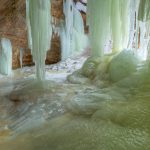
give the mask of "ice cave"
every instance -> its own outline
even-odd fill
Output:
[[[0,0],[0,87],[0,150],[150,150],[150,46],[150,0]]]

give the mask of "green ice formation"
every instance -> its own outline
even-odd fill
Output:
[[[82,17],[80,13],[76,8],[74,2],[71,0],[64,0],[63,7],[64,14],[65,16],[65,20],[61,25],[60,34],[61,40],[61,44],[62,60],[66,59],[66,58],[74,56],[81,53],[87,46],[87,37],[84,32],[84,25]]]
[[[26,17],[28,29],[28,45],[30,49],[31,47],[34,63],[35,61],[36,69],[36,75],[39,80],[43,80],[45,75],[45,71],[44,71],[46,52],[50,48],[50,44],[52,31],[55,32],[55,29],[58,33],[56,34],[60,35],[61,41],[61,56],[62,60],[66,59],[67,58],[81,53],[87,45],[87,37],[84,32],[84,26],[82,17],[79,11],[76,9],[73,1],[69,0],[64,1],[63,7],[64,11],[65,19],[60,25],[58,31],[55,26],[55,24],[52,30],[50,8],[50,0],[43,1],[39,0],[26,0]]]
[[[51,36],[52,32],[51,25],[50,4],[50,0],[43,0],[45,1],[37,0],[28,0],[26,1],[27,9],[26,7],[27,13],[27,21],[28,31],[29,47],[31,47],[33,58],[34,61],[36,66],[36,75],[38,80],[43,80],[45,77],[45,62],[47,49],[48,51],[50,47]]]
[[[112,51],[115,52],[121,51],[123,48],[127,48],[129,36],[129,20],[130,2],[132,1],[128,0],[124,1],[125,0],[108,0],[104,1],[100,0],[99,1],[93,0],[92,1],[88,1],[88,10],[87,14],[88,18],[88,23],[90,31],[89,35],[92,51],[93,56],[103,56],[104,54],[104,47],[108,40],[111,38],[113,42],[113,46]]]
[[[138,19],[142,21],[148,21],[150,18],[150,1],[148,0],[140,0],[139,9],[138,15]]]

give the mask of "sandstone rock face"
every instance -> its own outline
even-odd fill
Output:
[[[51,48],[47,53],[46,64],[53,64],[59,62],[61,59],[61,42],[60,44],[61,40],[60,42],[60,37],[56,35],[55,34],[52,38],[51,43]]]
[[[63,0],[51,0],[51,13],[54,18],[59,19],[63,19],[64,18],[63,9]]]
[[[14,69],[19,68],[21,64],[20,59],[20,51],[22,48],[23,52],[22,51],[23,56],[22,65],[25,66],[29,65],[33,65],[32,57],[31,52],[28,48],[27,37],[26,15],[26,7],[25,0],[0,0],[1,5],[0,6],[0,37],[2,37],[10,39],[12,43],[13,51],[13,61],[12,68]],[[55,63],[59,61],[60,61],[61,52],[60,51],[60,41],[59,37],[55,36],[53,36],[51,47],[51,51],[48,51],[47,55],[46,64]],[[64,18],[63,13],[63,0],[52,0],[51,8],[53,19],[54,17],[55,23],[56,24],[57,23],[58,24],[60,20]]]

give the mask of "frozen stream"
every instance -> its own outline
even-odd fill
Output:
[[[0,86],[0,150],[19,150],[17,149],[26,150],[149,150],[150,148],[150,93],[149,95],[150,86],[149,81],[139,87],[123,88],[120,84],[110,85],[109,87],[101,89],[89,84],[70,84],[65,79],[65,75],[61,78],[60,78],[60,74],[69,74],[69,71],[60,70],[56,73],[53,69],[52,73],[48,73],[49,78],[53,79],[53,81],[48,79],[44,82],[40,83],[35,80],[31,70],[35,68],[28,68],[29,70],[22,71],[17,70],[18,77],[13,78],[13,81],[7,78],[1,77]],[[58,83],[56,79],[57,78],[61,79]]]

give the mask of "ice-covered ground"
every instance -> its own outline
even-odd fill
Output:
[[[8,137],[15,134],[20,133],[25,130],[34,126],[38,125],[38,126],[46,120],[55,116],[60,116],[66,112],[63,105],[65,97],[70,93],[74,93],[77,89],[81,89],[75,86],[71,85],[68,86],[66,79],[67,76],[76,70],[81,68],[87,57],[83,57],[69,58],[65,61],[63,61],[53,65],[49,65],[45,66],[46,72],[46,79],[43,83],[39,83],[35,79],[35,66],[29,67],[25,67],[21,69],[13,70],[12,75],[10,76],[5,76],[0,74],[0,114],[1,112],[0,121],[0,143],[3,138]]]
[[[48,80],[41,82],[37,82],[34,78],[34,67],[29,68],[25,68],[21,71],[20,69],[15,71],[12,80],[6,78],[2,81],[5,77],[1,77],[0,88],[0,150],[19,150],[17,149],[26,150],[150,150],[149,140],[150,142],[150,96],[149,92],[150,88],[150,82],[149,69],[145,67],[130,75],[116,83],[112,83],[107,86],[102,88],[98,87],[93,84],[73,84],[66,81],[66,76],[82,66],[82,61],[84,62],[85,58],[77,60],[68,60],[67,65],[63,62],[52,66],[46,66],[46,76]],[[89,71],[94,68],[92,59],[85,67],[84,74],[86,75],[90,73]],[[105,70],[105,67],[102,62],[103,69]],[[94,62],[98,63],[97,60],[94,59]],[[78,80],[82,76],[77,76]]]
[[[56,82],[61,82],[65,81],[67,76],[76,70],[81,68],[83,64],[87,58],[86,56],[81,56],[83,57],[69,58],[67,60],[59,62],[59,63],[51,65],[47,65],[45,66],[46,72],[46,80],[52,80]],[[31,67],[23,67],[22,69],[18,69],[14,71],[13,72],[12,78],[35,78],[35,67],[33,66]],[[0,79],[5,78],[7,78],[1,75],[0,78]]]

